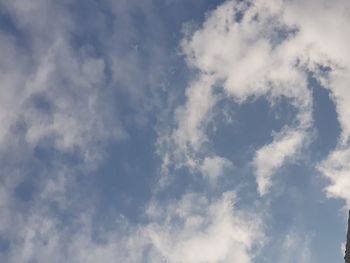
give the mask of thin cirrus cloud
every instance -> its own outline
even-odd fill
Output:
[[[228,1],[218,3],[215,8],[204,3],[164,1],[165,8],[181,5],[185,14],[189,5],[193,10],[210,11],[182,29],[173,25],[185,23],[192,15],[181,17],[182,22],[164,19],[157,1],[82,1],[77,4],[72,1],[0,1],[0,25],[0,82],[0,162],[2,167],[0,191],[0,260],[6,262],[160,262],[180,263],[221,262],[266,262],[266,258],[278,258],[280,262],[293,262],[295,253],[299,262],[313,262],[312,235],[292,228],[285,231],[278,223],[273,229],[268,225],[271,216],[279,213],[274,210],[274,194],[278,186],[277,174],[280,169],[304,158],[303,151],[312,143],[314,134],[312,78],[328,91],[335,106],[341,131],[336,147],[312,168],[320,172],[328,180],[326,188],[327,196],[344,200],[349,205],[349,172],[350,100],[349,83],[350,58],[348,54],[350,5],[346,0],[326,1],[284,1],[280,0]],[[241,184],[230,185],[230,179],[240,173],[235,159],[216,149],[210,128],[215,125],[221,112],[220,104],[224,99],[239,107],[263,97],[271,106],[283,99],[295,110],[294,120],[271,132],[270,140],[261,142],[245,162],[249,167]],[[150,171],[140,171],[132,185],[140,186],[137,191],[146,191],[140,182],[149,182],[149,198],[136,208],[138,216],[125,216],[115,204],[117,198],[122,199],[126,206],[134,206],[133,200],[146,196],[115,195],[97,189],[99,185],[120,185],[128,190],[126,180],[135,166],[146,167],[137,153],[143,149],[139,144],[154,145],[145,154],[153,157]],[[106,155],[120,160],[127,153],[119,151],[133,145],[130,162],[106,164]],[[244,183],[250,185],[250,171],[254,180],[248,202],[240,190]],[[184,63],[188,64],[188,81],[175,74]],[[274,231],[288,234],[276,244]],[[103,205],[114,212],[103,210],[97,200],[104,200]],[[135,134],[146,133],[140,142]]]

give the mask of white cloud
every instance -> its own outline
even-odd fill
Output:
[[[279,0],[272,3],[265,1],[227,1],[209,14],[206,20],[200,28],[193,32],[188,32],[181,45],[189,65],[199,71],[199,77],[187,89],[187,100],[186,104],[178,108],[176,118],[178,125],[173,133],[176,156],[186,156],[182,159],[174,158],[174,161],[192,169],[198,167],[201,157],[207,154],[204,146],[210,139],[206,135],[207,124],[214,120],[212,112],[218,100],[218,96],[213,96],[217,90],[222,89],[226,97],[230,98],[239,103],[244,103],[250,98],[264,96],[271,101],[284,97],[288,98],[290,102],[298,111],[295,122],[284,127],[280,133],[294,134],[293,138],[285,138],[285,142],[276,135],[276,140],[259,151],[257,155],[261,156],[270,149],[278,146],[284,150],[279,158],[276,154],[275,162],[268,169],[260,164],[256,165],[261,193],[267,191],[270,175],[283,165],[284,161],[295,153],[302,142],[312,122],[312,103],[311,94],[307,82],[307,73],[304,66],[296,64],[302,55],[297,50],[290,47],[290,43],[296,34],[294,25],[290,25],[285,22],[282,15],[283,5]],[[285,40],[280,35],[283,31],[289,34]],[[263,158],[259,157],[257,162],[263,162]],[[242,16],[241,20],[237,21],[237,16]],[[259,171],[261,167],[265,172]],[[286,147],[281,146],[286,143]]]
[[[272,184],[271,179],[272,175],[284,164],[286,160],[295,155],[296,151],[301,148],[302,144],[304,140],[304,135],[302,132],[298,131],[287,130],[276,135],[272,143],[265,146],[258,150],[253,161],[253,164],[256,170],[258,189],[261,196],[267,193]]]
[[[349,28],[350,22],[349,15],[350,5],[348,1],[337,0],[333,1],[331,6],[328,1],[307,1],[306,3],[299,1],[292,2],[285,11],[285,18],[288,23],[295,24],[299,29],[299,33],[292,43],[290,44],[303,49],[303,57],[307,64],[310,70],[314,71],[316,77],[330,92],[335,105],[341,130],[341,134],[336,149],[330,153],[329,157],[318,165],[318,169],[330,180],[330,184],[326,189],[329,196],[344,199],[349,207],[350,197],[345,190],[346,185],[350,184],[349,176],[350,172],[348,165],[348,161],[350,126],[350,95],[348,87],[350,84],[349,74],[350,68],[350,57],[347,51],[347,44],[350,39],[350,33]],[[326,68],[330,72],[326,73],[319,66]],[[310,12],[312,12],[313,16],[309,16]]]
[[[204,94],[215,94],[217,89],[223,88],[226,95],[241,104],[251,97],[267,96],[271,102],[280,97],[286,97],[298,111],[295,121],[282,129],[281,133],[295,134],[294,139],[285,139],[288,146],[272,164],[257,165],[257,175],[260,192],[265,193],[269,188],[271,181],[267,178],[290,157],[295,154],[305,138],[312,123],[312,98],[308,83],[308,75],[312,74],[324,87],[328,88],[335,103],[341,130],[341,134],[337,148],[326,161],[319,165],[321,172],[331,180],[331,186],[327,189],[332,196],[342,198],[348,201],[349,197],[339,190],[340,185],[348,185],[348,172],[346,163],[338,164],[343,168],[337,170],[332,168],[334,160],[333,156],[349,149],[350,123],[350,102],[349,83],[350,57],[347,52],[350,33],[349,1],[339,0],[333,2],[312,0],[306,1],[273,1],[260,0],[256,1],[227,1],[209,14],[202,26],[194,31],[187,32],[181,46],[189,65],[198,71],[197,82],[189,86],[188,91],[196,90],[196,92],[187,92],[187,103],[177,111],[183,113],[181,118],[177,118],[178,125],[173,134],[182,134],[183,140],[174,140],[175,146],[187,158],[174,161],[193,168],[206,153],[202,146],[211,140],[206,135],[206,124],[212,122],[211,112],[218,101],[216,97],[204,96]],[[257,151],[257,155],[284,143],[279,139]],[[201,75],[210,80],[203,84]],[[203,94],[204,98],[194,94]],[[266,165],[272,167],[267,170]],[[260,167],[265,171],[260,171]]]
[[[272,142],[257,150],[254,162],[260,194],[268,193],[273,173],[296,154],[304,142],[311,124],[311,93],[307,86],[307,73],[312,72],[331,92],[336,106],[342,131],[337,149],[317,167],[332,182],[327,189],[329,196],[350,200],[346,187],[350,185],[349,173],[350,95],[348,90],[350,62],[348,51],[349,30],[348,1],[335,0],[330,7],[326,1],[298,1],[259,0],[255,1],[228,1],[208,15],[202,27],[186,36],[181,46],[189,65],[199,72],[186,91],[186,102],[175,111],[176,126],[165,140],[170,146],[165,154],[164,164],[175,162],[177,167],[186,166],[213,180],[221,176],[230,163],[227,159],[218,156],[206,148],[208,141],[207,126],[213,119],[214,107],[220,99],[215,91],[219,90],[227,97],[239,103],[246,102],[252,97],[266,96],[271,102],[285,96],[298,111],[295,122],[286,126],[274,137]],[[56,218],[46,210],[50,201],[54,202],[62,209],[71,209],[67,189],[73,169],[56,167],[46,172],[51,177],[41,182],[40,192],[29,212],[20,210],[14,196],[16,188],[24,175],[23,168],[17,168],[1,178],[0,197],[0,234],[11,241],[10,253],[3,256],[5,262],[116,262],[142,262],[144,257],[153,262],[253,262],[255,249],[264,238],[259,216],[236,208],[234,195],[229,192],[213,200],[201,194],[188,194],[166,206],[156,202],[149,209],[149,223],[132,227],[128,234],[113,231],[101,234],[103,242],[94,241],[90,215],[84,215],[77,220],[78,229],[63,229]],[[1,83],[0,110],[0,152],[5,153],[7,145],[17,141],[10,128],[22,120],[25,124],[23,145],[28,148],[17,152],[34,150],[42,140],[51,139],[56,150],[63,152],[78,150],[86,162],[93,162],[100,158],[99,146],[101,141],[124,139],[126,135],[116,116],[110,114],[109,94],[105,93],[107,61],[87,48],[75,49],[66,38],[74,27],[64,7],[49,1],[0,1],[1,8],[17,19],[18,28],[27,32],[32,42],[27,49],[18,45],[13,36],[0,32],[0,79]],[[139,85],[143,85],[142,70],[137,52],[124,53],[124,49],[112,50],[112,83],[133,87],[127,91],[139,101]],[[299,251],[307,242],[299,244],[298,237],[291,235],[285,241],[286,250]],[[128,5],[126,1],[119,1],[112,10],[117,14],[120,6]],[[115,32],[109,43],[112,47],[118,40],[119,32]],[[300,258],[299,262],[307,262],[309,256],[307,248]],[[319,69],[320,65],[331,69],[328,76]],[[158,77],[146,80],[149,85],[157,84]],[[37,99],[44,101],[44,105],[35,105]],[[241,22],[234,20],[243,13]],[[39,107],[51,107],[43,112]],[[34,158],[20,156],[27,161]],[[290,30],[288,37],[282,37]]]
[[[217,199],[209,200],[204,195],[193,193],[185,195],[179,200],[168,202],[166,206],[158,201],[151,202],[148,212],[149,223],[131,226],[122,218],[117,219],[116,224],[105,230],[95,227],[92,223],[93,214],[86,208],[75,221],[74,226],[60,225],[59,220],[51,215],[44,206],[37,206],[32,214],[22,220],[16,239],[12,241],[9,253],[5,256],[0,254],[0,259],[10,263],[19,261],[24,262],[36,261],[40,263],[49,261],[54,263],[63,261],[75,263],[86,262],[151,262],[158,263],[166,261],[170,263],[233,262],[247,263],[252,262],[264,239],[263,230],[259,215],[245,212],[235,206],[236,196],[231,192],[227,192]]]
[[[72,18],[68,13],[65,5],[57,5],[50,1],[10,1],[0,1],[4,12],[13,19],[14,26],[18,28],[19,33],[24,32],[25,39],[23,44],[19,44],[21,40],[18,35],[7,32],[1,32],[1,57],[5,58],[0,63],[1,73],[0,77],[1,87],[1,99],[0,118],[2,125],[0,129],[0,143],[12,136],[10,128],[20,122],[24,123],[26,142],[34,149],[43,140],[53,140],[53,145],[58,151],[79,153],[84,161],[94,167],[96,160],[101,158],[101,141],[125,139],[126,133],[118,120],[119,116],[111,116],[113,108],[112,101],[105,86],[107,85],[104,59],[95,55],[92,49],[88,47],[75,48],[69,38],[72,27]]]
[[[43,54],[36,73],[27,83],[24,93],[22,114],[28,126],[26,137],[28,143],[35,146],[39,143],[42,138],[54,137],[56,148],[62,151],[72,151],[76,146],[80,150],[83,156],[89,161],[94,161],[99,153],[94,151],[97,140],[104,141],[110,139],[124,139],[125,133],[119,125],[113,126],[105,125],[112,120],[108,115],[108,108],[104,108],[103,102],[108,102],[107,94],[103,94],[104,78],[104,60],[91,56],[80,51],[81,54],[76,54],[64,40],[59,39],[55,41],[46,54]],[[31,101],[37,97],[44,99],[49,104],[50,109],[45,109],[41,110],[31,104]]]
[[[350,206],[350,196],[349,192],[350,182],[349,178],[350,168],[350,148],[345,148],[343,149],[338,149],[332,152],[325,161],[321,162],[317,167],[319,171],[325,175],[330,181],[330,185],[325,189],[330,197],[338,198],[342,198],[346,201],[348,206]]]
[[[204,131],[205,125],[208,121],[210,115],[209,111],[215,103],[216,99],[211,88],[214,83],[211,76],[205,76],[195,81],[186,91],[187,101],[185,107],[179,107],[176,112],[176,120],[178,124],[178,128],[175,132],[174,135],[177,146],[181,149],[186,150],[187,148],[192,149],[195,151],[200,149],[202,145],[207,139]]]
[[[232,167],[232,163],[228,160],[224,158],[216,156],[214,157],[206,157],[203,161],[200,169],[203,174],[211,180],[214,180],[222,175],[226,168]]]
[[[157,211],[160,207],[153,208],[151,214],[156,214],[155,218],[161,217],[160,223],[153,223],[146,227],[145,230],[150,239],[154,249],[152,253],[152,262],[161,262],[162,258],[168,262],[198,263],[203,262],[241,262],[239,263],[251,262],[255,255],[252,248],[261,245],[263,238],[263,231],[259,217],[255,217],[251,214],[245,214],[240,210],[235,207],[235,198],[234,194],[230,192],[225,192],[221,198],[210,202],[206,197],[196,194],[190,194],[183,196],[179,202],[174,203],[167,208],[165,213]]]
[[[104,147],[112,143],[126,138],[127,134],[122,124],[117,101],[124,99],[134,99],[127,96],[142,97],[146,92],[138,92],[160,80],[154,74],[152,81],[145,81],[145,76],[150,75],[141,71],[138,64],[130,66],[136,67],[137,75],[119,65],[125,65],[126,60],[117,60],[115,54],[122,54],[127,57],[130,50],[119,42],[124,37],[118,26],[111,36],[107,35],[102,41],[107,47],[105,57],[88,41],[80,44],[77,38],[82,34],[83,24],[77,23],[74,11],[70,10],[71,1],[58,2],[37,0],[31,1],[16,0],[8,2],[0,0],[1,15],[9,19],[9,28],[1,28],[0,37],[0,120],[0,160],[1,166],[0,209],[1,213],[0,226],[0,242],[8,242],[10,246],[0,253],[0,262],[116,262],[141,262],[142,256],[138,256],[138,248],[130,248],[131,254],[127,255],[123,254],[125,239],[116,231],[114,236],[107,236],[108,245],[104,246],[95,242],[92,237],[93,227],[77,218],[76,222],[77,229],[71,229],[69,223],[63,223],[62,211],[74,218],[80,209],[92,209],[74,198],[81,190],[81,185],[77,185],[76,176],[91,172],[90,168],[96,168],[104,154]],[[144,108],[153,107],[153,100],[148,98],[147,103],[138,103],[135,108],[141,116],[145,115]],[[104,23],[101,28],[95,28],[88,32],[94,35],[106,30]],[[133,90],[120,99],[117,95],[122,88]],[[20,189],[26,182],[33,183],[33,189]],[[121,69],[118,73],[108,71],[107,66]],[[27,197],[20,196],[22,190],[29,193]],[[128,117],[129,124],[137,121]],[[99,20],[94,16],[94,25]],[[44,153],[39,152],[44,144]],[[129,242],[138,243],[137,238]],[[61,160],[62,155],[68,159]],[[124,31],[132,31],[130,27]]]

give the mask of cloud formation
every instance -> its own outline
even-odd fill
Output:
[[[311,124],[312,104],[311,94],[307,82],[307,73],[303,65],[298,65],[299,53],[293,53],[289,43],[295,37],[297,30],[294,26],[285,24],[282,14],[282,4],[259,1],[252,3],[248,1],[227,1],[210,14],[200,29],[190,33],[182,42],[182,48],[189,65],[199,71],[199,77],[187,89],[187,101],[184,106],[180,106],[177,112],[177,117],[178,126],[173,135],[177,149],[191,160],[190,164],[201,158],[204,143],[208,140],[206,133],[206,127],[214,115],[210,113],[218,101],[216,94],[222,89],[226,97],[240,104],[246,103],[249,99],[264,96],[273,101],[285,96],[298,111],[295,122],[285,127],[272,143],[257,151],[256,164],[259,188],[261,193],[265,193],[270,183],[270,178],[275,170],[282,165],[287,157],[291,157],[301,145]],[[280,151],[275,152],[274,163],[269,164],[269,168],[261,164],[268,162],[264,153],[269,149],[278,146]],[[286,138],[282,138],[282,133],[287,133]],[[289,138],[294,132],[294,139]],[[286,146],[282,146],[284,142]]]
[[[180,201],[169,205],[165,211],[161,208],[160,212],[157,206],[151,210],[151,215],[155,214],[155,221],[160,217],[162,223],[152,223],[144,228],[153,245],[154,249],[152,253],[152,262],[162,262],[162,258],[168,262],[198,263],[203,262],[252,262],[255,255],[253,249],[261,245],[263,240],[263,234],[261,222],[251,214],[244,213],[235,207],[235,200],[236,198],[232,192],[225,192],[220,199],[210,201],[204,196],[196,194],[190,194],[184,195]]]
[[[258,189],[261,196],[267,193],[272,183],[271,180],[272,175],[282,166],[286,159],[290,157],[295,155],[296,151],[301,148],[304,136],[301,132],[295,131],[289,131],[286,133],[282,132],[276,136],[272,143],[265,146],[257,151],[254,159],[253,164],[256,170],[257,177],[257,181]]]
[[[209,15],[201,27],[193,31],[188,32],[181,45],[189,66],[198,71],[198,77],[187,89],[187,102],[177,110],[177,127],[173,134],[175,146],[188,159],[176,161],[190,166],[201,161],[206,142],[210,141],[206,132],[208,123],[213,119],[211,112],[219,100],[216,95],[221,89],[228,98],[239,104],[247,103],[249,99],[263,96],[273,103],[285,97],[298,112],[293,123],[287,124],[274,138],[272,142],[257,150],[253,163],[256,170],[258,188],[261,194],[266,194],[271,185],[273,173],[287,161],[291,159],[307,141],[312,124],[312,98],[309,78],[314,77],[322,86],[330,91],[338,113],[338,118],[342,131],[337,148],[326,161],[319,165],[319,169],[331,182],[331,186],[327,188],[329,195],[348,200],[347,194],[338,187],[348,181],[346,176],[349,172],[345,163],[337,163],[343,158],[335,158],[336,155],[344,155],[349,146],[349,113],[348,88],[349,58],[346,51],[347,36],[345,26],[349,24],[349,4],[345,1],[335,1],[331,6],[325,1],[268,1],[261,0],[257,1],[227,1]]]
[[[342,199],[350,206],[349,188],[350,184],[350,90],[350,58],[348,54],[350,5],[347,0],[334,0],[331,5],[325,0],[284,0],[227,1],[208,13],[199,27],[185,27],[180,49],[193,77],[186,87],[180,104],[172,97],[177,91],[166,91],[168,50],[154,43],[163,38],[156,33],[165,31],[154,12],[156,1],[101,1],[100,5],[91,2],[86,14],[80,14],[73,1],[0,1],[0,14],[8,18],[8,28],[0,29],[0,122],[0,183],[0,262],[164,262],[177,263],[232,262],[247,263],[255,261],[266,242],[265,218],[271,208],[264,204],[274,189],[274,174],[285,165],[300,159],[312,136],[313,122],[313,99],[310,78],[316,79],[330,94],[336,108],[341,132],[336,148],[315,168],[330,181],[326,189],[328,196]],[[103,176],[97,171],[110,147],[118,147],[133,136],[140,127],[146,128],[147,122],[153,122],[148,128],[158,136],[154,149],[163,162],[158,168],[163,173],[141,210],[142,218],[135,222],[120,214],[105,224],[98,222],[99,213],[94,195],[84,188],[92,177]],[[237,176],[233,171],[237,160],[216,152],[212,144],[210,126],[217,121],[218,112],[224,112],[219,103],[225,100],[239,106],[254,102],[262,96],[271,106],[285,99],[296,112],[292,121],[277,131],[271,131],[270,141],[264,142],[255,148],[250,160],[245,160],[256,181],[257,191],[251,190],[250,205],[240,203],[239,185],[228,184],[224,186],[217,183],[219,179]],[[301,252],[299,262],[311,262],[310,239],[290,232],[280,248],[282,252]],[[171,177],[178,173],[195,177],[200,186],[191,188],[185,181],[173,194],[172,181],[162,186],[162,179]],[[279,261],[290,262],[293,254],[285,253]],[[141,38],[140,24],[151,30]],[[93,15],[93,22],[84,25],[80,22]],[[153,128],[161,122],[165,129]],[[141,20],[135,25],[135,16]],[[258,206],[259,213],[253,211]]]

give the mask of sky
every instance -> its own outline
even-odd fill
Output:
[[[348,49],[350,38],[350,2],[345,0],[62,0],[0,0],[0,262],[57,263],[120,263],[314,263],[343,262],[350,194],[350,55]]]

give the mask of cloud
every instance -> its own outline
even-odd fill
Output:
[[[257,151],[254,159],[253,164],[256,170],[258,189],[261,196],[267,193],[272,184],[271,179],[272,175],[285,163],[285,160],[295,155],[296,151],[301,148],[302,144],[304,140],[304,134],[299,131],[295,131],[287,130],[287,132],[282,132],[276,135],[272,143],[265,146],[261,148]]]
[[[339,189],[339,185],[347,185],[347,165],[334,160],[333,156],[346,151],[349,147],[350,125],[350,112],[349,108],[350,94],[348,90],[349,80],[350,58],[347,54],[349,15],[349,2],[338,0],[331,5],[326,1],[282,1],[278,0],[270,1],[260,0],[258,1],[227,1],[208,14],[207,18],[201,26],[193,30],[189,29],[181,44],[181,48],[189,66],[197,71],[198,75],[192,84],[187,88],[187,102],[178,108],[176,120],[178,124],[172,135],[173,148],[176,156],[185,156],[185,158],[172,157],[179,166],[186,166],[192,169],[206,154],[215,155],[207,146],[210,140],[207,135],[207,125],[213,121],[213,111],[220,98],[215,95],[223,91],[225,96],[239,103],[246,103],[249,99],[263,96],[273,103],[281,97],[287,98],[291,105],[297,109],[295,120],[282,128],[280,134],[289,134],[283,139],[279,136],[274,136],[274,141],[257,150],[256,156],[261,156],[277,147],[282,150],[270,163],[262,164],[266,158],[256,157],[254,163],[260,192],[265,194],[270,188],[272,174],[296,153],[307,137],[312,124],[312,98],[309,77],[313,76],[321,85],[329,90],[335,104],[342,132],[337,147],[327,160],[318,165],[326,177],[330,179],[331,185],[327,190],[332,196],[349,200]],[[337,164],[342,168],[336,169],[332,168]]]
[[[350,196],[348,191],[350,184],[350,180],[348,179],[350,170],[350,148],[345,148],[343,149],[338,149],[334,151],[329,155],[327,159],[320,163],[317,167],[319,171],[327,177],[330,181],[330,185],[326,189],[327,193],[329,197],[340,198],[344,199],[347,203],[347,206],[350,206]]]
[[[160,109],[163,105],[158,90],[163,79],[163,67],[168,54],[158,46],[152,47],[152,42],[141,43],[130,15],[135,7],[145,16],[145,23],[150,27],[161,24],[152,14],[150,1],[139,3],[126,1],[104,1],[111,13],[100,12],[92,34],[97,42],[81,45],[78,39],[83,30],[70,9],[70,0],[57,5],[54,1],[0,1],[0,8],[14,24],[13,31],[0,32],[0,92],[0,162],[2,169],[0,192],[0,239],[9,243],[5,252],[0,254],[0,259],[5,262],[143,262],[252,262],[265,238],[262,216],[239,206],[234,192],[197,193],[179,193],[178,199],[150,201],[144,223],[132,224],[126,220],[104,227],[94,225],[95,203],[77,198],[82,187],[75,178],[97,166],[102,159],[105,147],[128,137],[124,121],[134,128],[145,120],[150,109]],[[312,125],[312,98],[308,80],[311,75],[329,90],[335,103],[342,132],[336,149],[316,167],[331,181],[326,190],[330,197],[342,198],[349,204],[350,197],[345,189],[350,183],[349,177],[350,95],[348,90],[350,59],[348,55],[349,30],[348,1],[336,0],[330,7],[327,1],[300,1],[259,0],[255,1],[227,1],[208,14],[203,24],[194,30],[188,30],[181,43],[181,50],[189,66],[196,74],[186,89],[184,102],[175,109],[173,119],[166,120],[168,127],[160,136],[158,153],[164,158],[162,170],[168,175],[172,174],[168,167],[187,168],[212,182],[223,176],[234,161],[218,154],[212,149],[208,126],[214,121],[220,100],[228,99],[240,105],[264,96],[271,104],[285,97],[297,111],[295,119],[272,136],[272,141],[258,149],[253,160],[259,192],[262,196],[273,189],[273,174],[287,162],[293,160],[305,143]],[[285,251],[299,251],[309,243],[290,233],[284,243]],[[137,113],[131,118],[118,111],[118,102],[127,104]],[[27,183],[35,187],[25,198],[18,195],[18,190]],[[307,262],[310,256],[307,247],[299,258],[299,262]],[[78,164],[60,159],[76,156]],[[59,156],[50,162],[46,160],[51,154]],[[43,147],[48,152],[38,156]],[[289,257],[281,260],[288,263]]]
[[[204,194],[188,194],[168,203],[174,210],[155,200],[159,217],[148,214],[149,224],[130,224],[127,219],[107,226],[95,225],[96,209],[92,192],[87,199],[81,198],[86,178],[81,176],[91,174],[102,159],[106,145],[125,139],[128,135],[115,106],[114,95],[119,94],[115,89],[125,91],[133,98],[125,97],[137,103],[137,109],[143,117],[146,107],[154,107],[152,99],[142,97],[149,91],[141,92],[140,87],[147,88],[160,80],[155,75],[147,81],[139,62],[146,63],[137,52],[114,46],[122,35],[119,30],[106,39],[108,58],[91,43],[84,45],[74,42],[75,34],[79,35],[75,18],[68,9],[69,1],[59,4],[48,1],[35,1],[30,3],[23,1],[0,1],[0,5],[20,32],[0,32],[1,55],[4,59],[0,62],[1,72],[1,95],[0,116],[3,125],[0,129],[0,161],[2,168],[0,195],[0,239],[9,245],[0,254],[0,261],[9,262],[121,262],[164,262],[164,257],[169,262],[203,262],[230,261],[251,262],[252,258],[251,250],[261,241],[262,231],[259,221],[235,207],[235,196],[230,192],[217,199],[208,197]],[[189,137],[190,145],[201,144],[204,138],[198,128],[198,133],[192,131],[201,126],[202,116],[183,110],[192,122],[184,133],[178,132],[178,141],[187,147]],[[206,156],[198,166],[208,178],[217,178],[230,164],[228,160],[215,156]],[[199,92],[195,88],[187,95],[211,99],[212,94]],[[26,42],[21,46],[17,41],[21,32],[26,34]],[[201,115],[206,115],[205,103],[192,106],[203,107]],[[127,117],[129,124],[137,125],[137,121]],[[27,197],[20,196],[22,187],[27,193]],[[167,244],[177,245],[174,252]],[[193,255],[188,246],[197,249]],[[206,255],[200,253],[204,248],[208,251]],[[114,5],[113,12],[121,12]],[[178,119],[183,118],[179,109]]]
[[[210,114],[209,112],[215,103],[215,97],[212,90],[212,86],[214,83],[210,76],[204,76],[197,80],[187,89],[186,94],[187,100],[186,104],[182,107],[177,108],[176,114],[176,118],[178,125],[178,127],[173,136],[177,146],[184,150],[188,148],[195,150],[193,151],[199,150],[202,145],[207,139],[203,130],[209,118]]]
[[[306,235],[302,236],[295,233],[291,231],[286,236],[282,243],[281,256],[281,257],[278,262],[285,262],[283,263],[293,262],[298,261],[296,262],[306,263],[311,262],[311,258],[310,237]]]
[[[154,250],[151,254],[152,262],[162,262],[162,259],[168,262],[198,263],[203,262],[252,262],[254,255],[253,248],[261,245],[263,240],[263,231],[261,222],[256,219],[260,218],[244,212],[235,207],[236,196],[231,192],[224,192],[221,198],[211,201],[199,194],[188,194],[183,196],[181,200],[172,204],[163,212],[157,211],[160,209],[157,205],[151,209],[150,215],[156,218],[161,218],[160,222],[152,223],[144,228],[151,241]]]
[[[157,103],[153,98],[146,98],[149,86],[157,90],[160,77],[156,72],[146,81],[148,74],[143,71],[138,62],[129,65],[134,71],[125,67],[130,57],[134,57],[137,61],[141,61],[143,55],[133,52],[129,45],[133,36],[123,34],[120,29],[122,24],[114,24],[110,33],[109,23],[100,23],[109,19],[116,21],[115,14],[105,13],[94,9],[94,27],[87,26],[83,23],[78,23],[82,10],[77,10],[72,1],[18,1],[0,1],[1,16],[0,45],[0,93],[0,161],[1,167],[0,208],[1,212],[0,227],[0,242],[7,244],[4,250],[0,248],[0,261],[7,262],[29,261],[48,262],[60,262],[64,261],[79,262],[115,262],[117,253],[124,254],[120,250],[114,251],[125,240],[115,231],[116,237],[109,237],[109,247],[102,247],[92,240],[94,228],[82,219],[85,209],[95,211],[93,193],[87,200],[80,200],[84,188],[80,183],[86,182],[88,176],[95,173],[110,146],[128,138],[125,121],[134,129],[138,127],[139,119],[147,119],[146,109],[153,109]],[[138,102],[128,108],[122,110],[121,101],[126,104],[128,100]],[[125,111],[134,109],[138,116],[124,116]],[[129,262],[141,262],[127,254],[123,259],[130,257]],[[137,29],[133,26],[125,29],[129,33]],[[130,16],[133,11],[129,10],[124,16]],[[91,222],[94,216],[87,215]],[[137,257],[136,247],[132,252]],[[123,41],[130,42],[125,47]],[[72,224],[78,227],[72,230]],[[118,74],[113,70],[118,67]],[[63,221],[68,218],[74,220]],[[162,55],[157,56],[161,60]]]
[[[226,169],[231,167],[232,163],[228,160],[224,158],[216,156],[212,158],[210,157],[206,157],[203,161],[200,169],[204,175],[210,179],[210,180],[214,180],[222,175],[222,174],[225,170]]]
[[[92,226],[91,219],[87,213],[83,215],[77,221],[74,229],[67,228],[67,226],[61,227],[55,218],[51,217],[39,210],[39,214],[31,215],[26,221],[26,223],[19,233],[19,239],[12,242],[10,250],[4,259],[8,262],[16,262],[20,261],[27,262],[33,261],[40,262],[45,262],[49,261],[54,263],[58,262],[67,261],[75,263],[86,262],[106,262],[106,263],[119,261],[128,262],[142,262],[142,254],[143,244],[142,239],[138,240],[139,236],[135,233],[135,237],[129,238],[122,233],[115,230],[109,234],[106,230],[99,233],[101,237],[98,241],[94,236],[96,232]],[[122,226],[127,228],[127,225]]]
[[[236,207],[236,198],[234,192],[224,192],[220,198],[209,200],[205,195],[194,193],[186,194],[179,200],[171,200],[166,206],[160,201],[151,202],[147,210],[148,224],[130,225],[125,218],[116,218],[116,222],[105,229],[101,227],[96,228],[92,222],[93,214],[88,208],[76,218],[74,225],[63,225],[42,206],[37,206],[32,214],[23,220],[16,239],[12,241],[10,251],[6,254],[1,254],[1,259],[9,263],[21,261],[26,262],[34,261],[41,262],[57,262],[68,261],[73,263],[86,262],[154,262],[189,263],[212,262],[237,262],[244,263],[252,262],[256,255],[255,250],[263,244],[263,228],[258,216],[244,211]]]
[[[87,46],[76,49],[69,37],[72,29],[70,22],[72,18],[65,9],[65,5],[61,5],[55,9],[56,5],[47,1],[43,4],[38,1],[23,4],[20,0],[9,3],[0,2],[8,16],[12,19],[19,32],[1,32],[1,38],[3,39],[1,53],[7,60],[2,60],[1,67],[7,69],[2,71],[1,82],[1,89],[6,103],[1,109],[0,117],[3,124],[0,134],[0,142],[11,135],[9,128],[22,121],[25,132],[25,140],[34,149],[44,140],[52,140],[54,149],[64,152],[72,152],[79,153],[84,161],[94,166],[94,162],[101,157],[101,149],[98,141],[125,139],[126,135],[125,131],[118,119],[111,116],[113,108],[108,92],[103,87],[107,85],[106,64],[104,58],[98,56],[92,49]],[[23,45],[19,44],[21,33],[27,36]],[[38,20],[39,14],[53,15]]]
[[[349,7],[349,2],[338,0],[331,5],[326,1],[308,1],[305,6],[299,1],[292,2],[285,12],[285,18],[287,22],[298,26],[300,32],[292,43],[295,46],[301,47],[305,50],[303,55],[309,69],[313,71],[315,76],[323,86],[329,90],[335,105],[341,130],[341,134],[336,149],[330,153],[327,159],[317,165],[318,170],[330,181],[330,185],[326,189],[328,194],[332,197],[344,199],[349,207],[349,197],[343,189],[349,182],[348,178],[350,173],[347,163],[347,154],[349,150],[349,134],[350,120],[349,115],[350,95],[348,87],[350,83],[349,75],[350,65],[350,57],[346,49],[346,42],[349,41]],[[308,15],[311,9],[313,13],[312,18]]]
[[[274,136],[275,140],[258,151],[258,163],[263,162],[263,153],[278,146],[284,150],[278,158],[276,154],[275,162],[270,164],[270,168],[264,167],[260,164],[256,165],[261,193],[269,189],[267,179],[274,172],[283,165],[285,160],[295,154],[305,138],[312,123],[312,103],[311,92],[308,87],[307,72],[304,65],[297,65],[301,55],[294,49],[290,45],[298,31],[296,27],[285,22],[282,13],[284,3],[277,1],[273,3],[265,1],[227,1],[208,15],[206,20],[201,27],[194,31],[188,31],[181,44],[182,49],[189,66],[198,71],[198,76],[187,90],[187,102],[183,105],[178,107],[175,119],[178,125],[171,135],[175,150],[174,162],[179,166],[186,166],[193,170],[206,154],[216,155],[205,147],[211,139],[207,137],[207,124],[213,121],[213,113],[214,107],[221,100],[217,94],[221,92],[223,96],[241,104],[245,103],[251,99],[263,96],[271,102],[284,97],[298,110],[294,122],[285,126],[280,133],[288,134],[284,140],[279,136]]]

